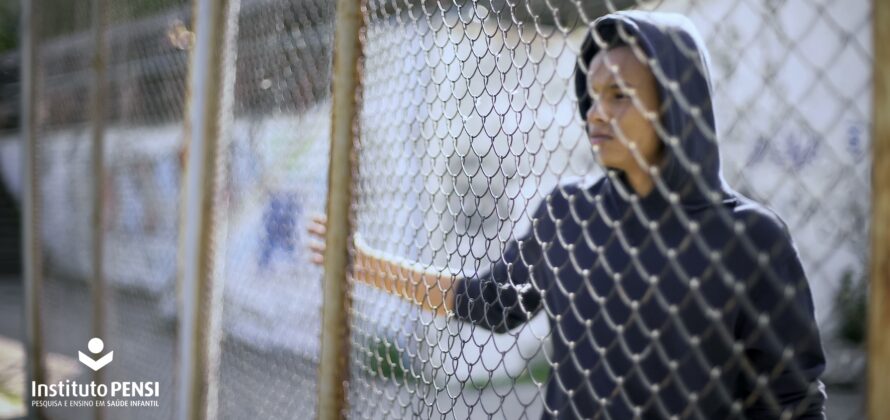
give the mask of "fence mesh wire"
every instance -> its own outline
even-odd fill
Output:
[[[132,408],[125,411],[128,418],[169,418],[175,414],[175,376],[176,322],[179,315],[176,304],[176,269],[178,242],[178,221],[183,142],[183,115],[186,104],[186,79],[189,50],[183,32],[191,18],[191,9],[186,1],[153,1],[137,5],[126,2],[108,2],[108,72],[105,104],[106,108],[103,196],[104,214],[103,270],[106,284],[105,298],[107,303],[105,322],[106,348],[115,351],[115,362],[108,366],[107,381],[131,381],[135,378],[157,382],[163,391],[157,400],[159,407]],[[112,418],[119,414],[110,410],[106,416]]]
[[[708,418],[714,405],[757,419],[756,406],[776,414],[787,395],[774,384],[783,383],[811,396],[786,408],[788,416],[800,414],[817,395],[811,383],[815,338],[804,334],[810,293],[828,364],[821,378],[829,385],[829,417],[861,418],[870,167],[871,2],[717,0],[456,2],[367,0],[362,7],[361,97],[357,122],[350,250],[348,418],[435,418],[646,417]],[[237,22],[233,122],[225,157],[226,239],[217,258],[224,258],[223,327],[219,368],[219,418],[290,418],[316,415],[322,269],[310,261],[308,221],[325,210],[331,117],[331,77],[335,20],[333,2],[316,0],[241,0]],[[183,142],[188,56],[195,46],[190,4],[186,0],[109,2],[109,51],[105,119],[105,177],[102,181],[106,348],[117,353],[106,380],[157,380],[163,389],[160,408],[108,412],[132,418],[173,418],[175,410],[176,273],[181,176],[188,148]],[[90,8],[42,0],[37,81],[41,243],[45,252],[44,331],[48,353],[74,355],[90,340],[91,119],[87,104],[93,82]],[[650,109],[643,88],[628,85],[627,62],[583,56],[595,18],[618,9],[681,13],[697,28],[710,53],[710,69],[703,74],[689,40],[659,25],[660,49],[672,49],[686,61],[653,56],[633,30],[616,32],[662,86],[657,109]],[[670,172],[652,171],[653,192],[642,199],[619,172],[603,170],[617,145],[640,140],[615,128],[608,100],[623,101],[627,111],[671,113],[689,124],[680,128],[656,117],[648,121],[689,182],[678,187]],[[719,146],[723,177],[735,190],[772,210],[784,223],[762,213],[738,219],[727,204],[704,216],[688,196],[720,185],[706,176],[717,155],[690,153],[688,141]],[[618,86],[575,91],[577,68],[589,85],[597,68]],[[684,89],[706,77],[714,102],[704,107]],[[796,248],[791,252],[769,227],[787,228]],[[61,374],[89,382],[87,371],[74,365]],[[646,148],[640,144],[627,162],[646,163]],[[612,136],[593,148],[591,126]],[[796,254],[807,279],[785,263]],[[49,414],[71,419],[69,411]]]
[[[115,351],[115,361],[104,370],[103,381],[157,381],[164,390],[157,409],[127,409],[126,418],[170,418],[173,414],[174,343],[176,314],[175,287],[180,160],[188,48],[178,36],[191,17],[186,3],[169,1],[134,4],[108,2],[107,89],[104,94],[104,178],[100,181],[104,217],[103,232],[104,318],[101,325],[105,351]],[[40,2],[38,11],[59,7],[58,14],[41,12],[37,30],[41,34],[37,89],[40,204],[42,212],[40,237],[45,253],[45,283],[41,307],[44,311],[44,334],[48,354],[68,357],[61,371],[51,364],[49,379],[52,383],[67,379],[89,384],[93,372],[73,362],[96,332],[92,328],[92,253],[93,170],[91,98],[95,94],[93,58],[96,50],[91,7]],[[93,411],[56,409],[55,418],[92,418]]]
[[[224,193],[228,200],[228,238],[225,244],[224,334],[220,371],[220,418],[242,419],[258,414],[266,418],[311,417],[315,414],[321,319],[321,268],[310,264],[306,228],[311,217],[325,212],[327,160],[330,132],[330,73],[333,38],[333,3],[321,1],[254,0],[241,2],[237,48],[234,123],[230,147],[227,156],[229,172]]]
[[[73,248],[65,245],[79,242],[90,243],[89,221],[92,203],[89,183],[79,181],[89,179],[91,170],[90,155],[91,151],[90,110],[81,100],[88,97],[92,80],[89,56],[78,54],[72,44],[91,50],[94,41],[88,32],[72,40],[52,32],[53,19],[47,16],[39,23],[38,37],[46,46],[37,57],[38,70],[34,76],[39,90],[35,99],[38,139],[37,146],[37,171],[47,174],[39,188],[38,223],[37,241],[42,246],[46,262],[43,267],[45,279],[40,298],[42,304],[40,309],[45,333],[45,351],[51,355],[75,355],[79,344],[91,339],[90,322],[92,314],[89,277],[79,277],[77,273],[88,273],[92,254],[89,246]],[[72,379],[87,381],[91,379],[88,372],[66,364],[63,368],[49,370],[47,379],[53,381]],[[70,15],[70,25],[84,29],[89,28],[90,9],[80,9]],[[77,317],[85,321],[71,326],[66,320],[70,317]],[[63,159],[69,161],[68,165],[56,165]],[[67,212],[52,211],[63,207]]]
[[[787,222],[811,286],[835,381],[861,369],[861,359],[848,353],[858,334],[848,327],[865,279],[865,250],[869,166],[863,163],[869,115],[869,6],[864,2],[854,5],[795,2],[664,2],[640,4],[639,9],[681,12],[701,30],[712,55],[713,110],[691,101],[689,87],[701,73],[694,63],[648,61],[659,84],[677,83],[678,91],[660,92],[661,108],[649,108],[620,71],[612,75],[638,111],[666,112],[672,101],[694,122],[677,132],[664,120],[659,137],[697,179],[694,187],[676,184],[672,173],[656,174],[654,195],[680,201],[652,208],[652,197],[616,215],[605,185],[626,185],[596,162],[576,105],[589,94],[571,90],[583,40],[597,14],[584,16],[575,3],[565,2],[538,13],[531,4],[464,3],[406,6],[373,0],[367,7],[355,212],[356,259],[352,317],[350,412],[354,417],[521,417],[658,416],[708,417],[712,398],[754,418],[760,405],[779,410],[784,397],[774,384],[786,379],[807,391],[806,347],[816,341],[786,330],[794,308],[806,310],[803,275],[772,271],[767,263],[752,271],[732,269],[742,259],[773,258],[781,269],[781,245],[758,238],[762,227],[754,217],[728,219],[727,207],[705,217],[682,201],[702,186],[715,156],[696,155],[682,144],[693,141],[719,142],[725,178],[743,194],[769,206]],[[431,286],[455,294],[457,318],[473,321],[474,326],[421,311],[416,305],[368,286],[410,288],[426,272],[447,278]],[[760,340],[771,340],[787,352],[768,372],[756,367]],[[734,312],[763,324],[744,336],[735,324],[721,324],[719,315]],[[663,25],[657,29],[686,55],[691,43]],[[707,346],[744,348],[744,353],[716,361]],[[435,291],[418,294],[408,291],[409,299],[438,305]],[[711,111],[717,115],[717,132],[701,128]],[[747,391],[725,380],[734,374],[751,383]],[[807,402],[783,408],[793,416],[805,412]],[[534,304],[543,308],[527,323],[508,321],[534,314]],[[745,287],[751,293],[715,298],[723,293]],[[610,159],[612,145],[601,144],[603,159]],[[694,263],[689,255],[697,252],[711,261]],[[635,132],[615,136],[639,142]],[[632,45],[635,32],[618,36]],[[597,116],[585,115],[588,125],[596,125]],[[734,237],[716,241],[714,231]],[[606,90],[593,101],[610,101]],[[679,240],[670,230],[683,225]]]

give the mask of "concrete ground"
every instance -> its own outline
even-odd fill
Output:
[[[314,415],[316,362],[286,350],[261,349],[227,335],[223,341],[220,366],[219,419],[266,418],[306,418]],[[132,409],[108,409],[106,418],[149,419],[173,418],[175,404],[174,391],[175,330],[173,323],[157,314],[158,307],[152,297],[132,291],[115,291],[109,296],[107,348],[116,350],[116,357],[106,373],[108,379],[159,380],[163,389],[160,408]],[[367,379],[360,381],[362,392],[350,395],[353,417],[370,418],[399,417],[537,419],[542,411],[540,392],[534,384],[528,383],[505,388],[496,386],[482,389],[436,389],[432,387],[397,387],[389,383]],[[44,291],[44,316],[47,350],[51,355],[50,378],[66,377],[86,381],[90,378],[80,365],[72,362],[78,351],[86,347],[89,336],[89,290],[82,282],[48,279]],[[21,345],[24,336],[21,282],[16,278],[2,278],[0,282],[0,420],[23,416],[24,360]],[[864,419],[862,393],[859,389],[828,386],[827,414],[830,419]],[[90,418],[90,411],[85,409],[69,410],[65,412],[49,411],[51,418],[65,419]]]

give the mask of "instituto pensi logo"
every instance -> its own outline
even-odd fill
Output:
[[[31,405],[41,407],[159,407],[160,390],[159,381],[115,381],[98,383],[94,380],[89,382],[79,382],[74,379],[66,379],[53,383],[40,383],[31,380]],[[94,337],[86,344],[91,356],[78,350],[78,360],[93,371],[98,371],[113,361],[114,357],[114,350],[102,355],[106,345],[102,339]]]
[[[92,357],[85,354],[81,351],[79,351],[79,361],[94,371],[97,371],[110,363],[113,359],[113,351],[112,351],[98,359],[93,359]],[[104,341],[97,337],[91,339],[88,343],[88,350],[95,355],[97,355],[103,351],[104,347]]]

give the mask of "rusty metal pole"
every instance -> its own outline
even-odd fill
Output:
[[[871,250],[868,344],[868,414],[871,419],[890,419],[890,401],[887,397],[890,390],[890,45],[887,41],[890,37],[890,0],[874,0],[873,5],[873,43],[874,47],[873,78],[874,89],[872,118],[873,124]]]
[[[94,51],[92,63],[94,77],[91,96],[91,110],[92,142],[91,146],[93,171],[92,197],[92,277],[91,286],[92,308],[92,328],[93,336],[106,340],[105,329],[105,293],[106,286],[103,270],[103,184],[105,176],[104,165],[105,100],[107,92],[107,29],[108,25],[107,0],[92,0],[92,20]],[[93,382],[103,383],[104,374],[102,370],[93,371]],[[104,410],[96,405],[95,419],[100,420],[104,419]]]
[[[178,407],[176,418],[183,420],[202,420],[216,418],[219,350],[223,288],[222,267],[224,259],[218,249],[225,234],[224,209],[220,192],[225,179],[223,155],[231,128],[233,114],[235,41],[240,0],[195,0],[194,17],[196,36],[189,69],[189,101],[184,120],[187,156],[183,182],[180,230],[180,250],[178,270],[180,299],[180,325],[178,335]]]
[[[32,406],[31,381],[46,383],[40,300],[42,295],[43,277],[39,230],[40,212],[36,108],[37,59],[39,44],[34,1],[23,1],[21,19],[21,127],[23,158],[23,174],[22,225],[24,284],[25,351],[27,362],[24,393],[30,419],[43,419],[43,409]]]
[[[361,56],[361,42],[360,37],[363,21],[361,14],[361,0],[339,0],[336,5],[336,16],[333,64],[332,95],[332,123],[330,157],[328,178],[326,250],[324,256],[324,271],[321,346],[318,391],[318,418],[328,420],[344,418],[346,411],[346,383],[348,379],[349,330],[348,319],[348,240],[350,232],[350,211],[352,200],[353,149],[357,116],[361,74],[359,68]]]

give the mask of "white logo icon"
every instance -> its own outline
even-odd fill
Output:
[[[102,368],[113,360],[113,351],[111,351],[100,359],[96,360],[80,351],[78,351],[79,355],[79,361],[88,367],[95,371],[97,371]],[[88,348],[90,352],[96,355],[104,350],[104,342],[99,338],[92,338],[88,343]]]

